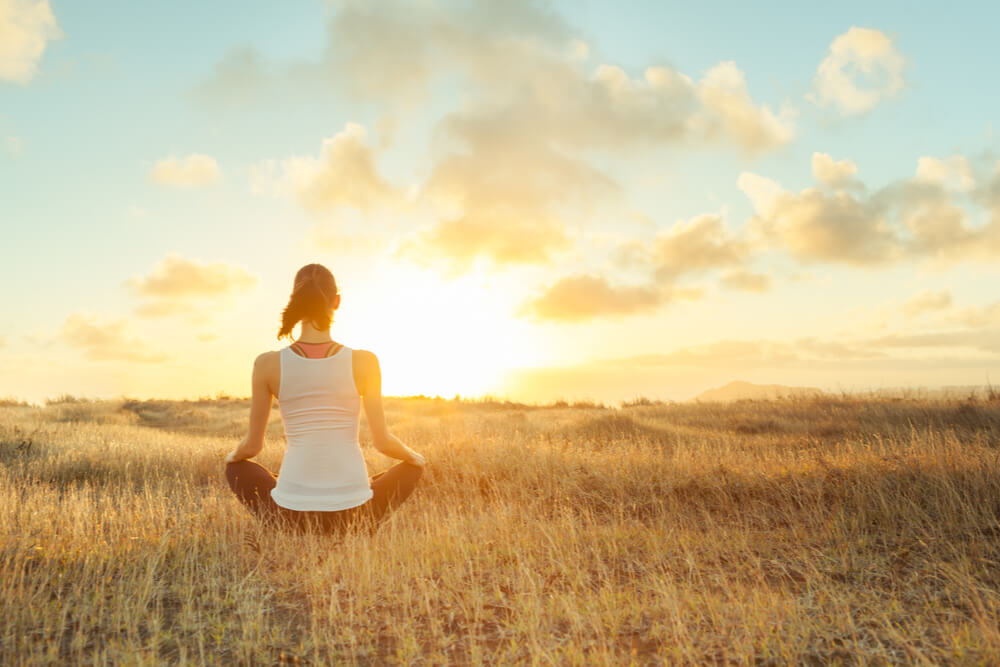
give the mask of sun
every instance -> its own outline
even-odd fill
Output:
[[[337,317],[345,322],[343,335],[360,340],[358,347],[373,350],[379,357],[383,380],[383,394],[390,395],[476,396],[495,392],[503,373],[515,366],[533,361],[537,356],[530,327],[510,314],[510,303],[475,280],[467,279],[448,281],[424,274],[408,274],[402,279],[365,285],[363,299],[353,305],[345,301]]]

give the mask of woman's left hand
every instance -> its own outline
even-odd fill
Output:
[[[224,460],[224,464],[234,463],[249,458],[248,456],[240,456],[240,451],[246,446],[247,438],[244,438],[235,449],[226,456]]]

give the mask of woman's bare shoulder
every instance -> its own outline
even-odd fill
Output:
[[[364,349],[352,349],[353,361],[357,364],[361,364],[368,367],[373,366],[377,366],[378,360],[376,356],[372,351]]]
[[[268,351],[262,353],[257,356],[254,362],[254,367],[265,370],[279,366],[280,355],[280,351]]]
[[[372,381],[380,381],[380,371],[376,355],[372,351],[361,349],[352,349],[352,362],[354,370],[355,381],[359,391],[362,395],[366,394],[366,390]]]

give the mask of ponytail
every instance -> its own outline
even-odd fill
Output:
[[[325,267],[319,264],[310,264],[301,268],[296,274],[292,292],[288,302],[282,313],[278,338],[290,338],[295,325],[302,321],[310,322],[319,330],[329,329],[332,319],[333,302],[337,295],[337,287],[333,274]]]

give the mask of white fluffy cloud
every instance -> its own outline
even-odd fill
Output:
[[[857,173],[858,169],[854,163],[847,159],[836,161],[829,154],[816,152],[812,157],[812,173],[817,182],[832,188],[840,188],[850,184]]]
[[[376,163],[376,152],[368,145],[366,128],[356,123],[347,123],[343,130],[323,140],[318,157],[296,156],[277,161],[269,161],[255,167],[251,173],[252,185],[256,191],[269,190],[292,193],[307,209],[317,212],[348,206],[365,212],[393,203],[399,195],[379,174]]]
[[[857,114],[869,111],[881,101],[898,93],[904,86],[903,72],[906,61],[896,48],[891,38],[880,30],[867,28],[851,27],[848,31],[835,38],[831,44],[828,54],[820,64],[814,78],[815,91],[808,98],[821,106],[832,105],[845,115]]]
[[[614,285],[601,275],[574,275],[560,279],[522,307],[520,315],[545,320],[568,321],[582,321],[600,317],[616,317],[653,310],[677,301],[701,299],[704,288],[686,286],[682,279],[725,269],[720,282],[729,289],[760,293],[770,289],[770,276],[750,272],[745,268],[751,257],[751,247],[747,240],[729,230],[722,216],[717,214],[707,214],[676,222],[673,226],[660,231],[649,243],[629,242],[620,248],[619,271],[644,274],[644,279],[635,285]]]
[[[155,265],[149,275],[133,277],[126,283],[142,296],[170,298],[179,297],[222,296],[254,288],[258,284],[258,279],[241,266],[219,261],[213,262],[204,262],[186,259],[174,254],[168,254],[165,258]]]
[[[708,132],[714,126],[716,132],[734,142],[748,152],[761,152],[790,142],[795,136],[794,120],[796,112],[786,107],[775,113],[766,105],[756,105],[749,94],[745,75],[732,61],[721,63],[709,70],[698,86],[697,95],[703,106],[703,112],[694,116],[691,123],[695,126],[708,122]]]
[[[774,112],[768,105],[756,103],[749,94],[745,75],[733,62],[723,62],[709,69],[698,82],[669,66],[650,66],[635,78],[616,65],[603,64],[590,71],[543,51],[528,51],[512,64],[521,68],[522,78],[508,73],[478,102],[448,118],[448,127],[466,132],[488,130],[545,142],[567,151],[605,150],[617,152],[686,145],[703,146],[707,144],[731,145],[751,154],[783,146],[795,136],[794,113],[789,107]]]
[[[756,233],[770,239],[793,256],[803,261],[842,262],[853,264],[877,264],[895,259],[898,252],[898,239],[888,220],[886,212],[880,202],[857,198],[845,191],[825,192],[817,188],[807,188],[798,193],[785,191],[773,181],[754,174],[744,173],[738,178],[738,184],[754,205],[756,214],[749,223]]]
[[[619,188],[610,178],[584,161],[554,149],[541,140],[497,127],[496,134],[482,128],[456,128],[453,136],[467,148],[446,155],[439,159],[423,189],[425,200],[438,211],[439,222],[405,246],[405,253],[419,259],[444,260],[452,266],[463,267],[480,257],[496,264],[547,263],[559,252],[570,247],[569,229],[573,218],[585,218],[593,206],[616,195]]]
[[[182,158],[170,157],[161,160],[155,164],[149,175],[150,181],[159,184],[189,188],[195,188],[215,184],[222,180],[222,173],[215,159],[209,156],[201,154],[192,154]]]
[[[543,320],[574,322],[592,319],[598,317],[621,316],[658,307],[668,296],[667,291],[651,286],[618,286],[610,284],[603,276],[578,275],[564,278],[547,288],[541,295],[522,306],[521,315]]]
[[[133,277],[125,283],[142,301],[135,311],[140,317],[155,318],[181,316],[194,320],[205,319],[201,307],[207,299],[214,308],[239,294],[254,289],[258,283],[258,279],[241,266],[222,261],[204,262],[184,258],[174,254],[167,254],[165,258],[156,264],[148,275]]]
[[[797,192],[788,191],[773,180],[751,173],[742,173],[737,183],[752,202],[756,213],[748,223],[753,236],[763,238],[802,262],[830,262],[872,266],[907,259],[927,259],[948,263],[972,258],[991,259],[1000,255],[1000,217],[995,212],[989,222],[978,224],[957,196],[969,191],[988,209],[997,205],[992,180],[977,188],[969,161],[959,155],[946,159],[920,158],[916,176],[871,192],[853,178],[857,166],[846,160],[836,162],[823,153],[812,156],[814,176],[826,187],[810,187]],[[853,191],[837,187],[851,184]]]
[[[38,63],[44,54],[48,41],[59,38],[61,34],[50,6],[48,0],[0,0],[0,79],[23,84],[31,80],[37,72]]]
[[[712,269],[741,266],[748,258],[750,250],[746,241],[738,237],[728,229],[722,216],[715,214],[707,214],[676,222],[672,227],[658,233],[650,246],[649,253],[657,280],[672,281],[680,277]]]

